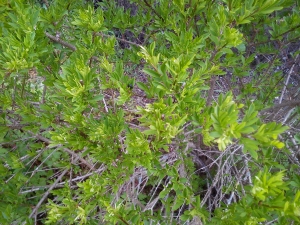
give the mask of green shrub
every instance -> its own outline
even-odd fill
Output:
[[[46,1],[3,0],[0,4],[0,86],[0,129],[0,194],[0,224],[34,224],[34,220],[47,224],[271,224],[287,224],[300,222],[299,161],[296,155],[292,165],[289,160],[293,152],[288,144],[293,140],[284,132],[289,128],[278,120],[270,120],[265,112],[274,105],[274,98],[280,94],[283,75],[275,69],[281,65],[282,52],[299,38],[299,1],[275,0],[219,0],[215,1],[197,0],[123,1],[102,1],[95,10],[93,1],[58,0]],[[269,57],[270,61],[259,60],[259,56]],[[297,58],[298,52],[292,51],[293,57]],[[222,78],[227,85],[220,87]]]

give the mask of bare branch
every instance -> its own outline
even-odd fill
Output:
[[[48,38],[54,42],[58,43],[66,47],[72,49],[70,50],[76,51],[77,49],[75,46],[67,42],[62,40],[59,38],[52,35],[47,32],[45,32],[45,34]]]
[[[210,84],[210,90],[208,91],[208,95],[207,99],[206,106],[210,106],[212,101],[214,91],[215,87],[215,85],[217,77],[218,76],[214,75],[211,77]]]
[[[283,103],[275,105],[273,107],[266,109],[260,111],[260,113],[264,113],[274,110],[279,110],[280,108],[287,107],[291,108],[293,107],[300,106],[300,101],[296,101],[298,100],[294,101],[290,101]]]
[[[142,47],[140,45],[130,41],[116,37],[115,36],[116,40],[126,43],[127,43],[131,45],[137,46],[138,47]],[[112,36],[101,33],[96,33],[97,36],[107,37],[111,37]]]
[[[48,38],[54,42],[58,43],[74,51],[78,50],[77,49],[76,46],[73,45],[67,42],[62,40],[59,38],[52,35],[47,32],[45,32],[45,34]],[[98,57],[94,56],[91,57],[91,58],[96,61],[100,61]]]
[[[92,165],[84,159],[79,155],[73,151],[67,148],[63,148],[63,150],[75,157],[77,157],[79,161],[86,165],[89,169],[94,170],[94,166]],[[48,144],[52,143],[51,142],[50,140],[38,134],[35,134],[30,131],[28,131],[29,133],[33,135],[38,139]]]
[[[37,213],[37,211],[40,207],[41,205],[50,193],[56,186],[57,184],[63,177],[68,171],[70,169],[65,169],[61,174],[51,186],[45,193],[38,203],[32,211],[30,215],[29,214],[29,218],[32,218],[35,213]],[[22,225],[24,225],[27,223],[25,222],[24,221]]]
[[[300,55],[297,55],[297,56],[294,63],[289,71],[287,78],[282,91],[279,101],[280,105],[282,102],[282,100],[288,84],[289,82],[290,77],[292,73],[298,57]]]

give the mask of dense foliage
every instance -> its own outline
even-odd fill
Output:
[[[100,1],[56,0],[50,1],[0,0],[0,156],[0,224],[250,224],[298,224],[300,220],[300,165],[299,161],[300,127],[300,80],[296,78],[299,61],[300,13],[299,0],[162,0]]]

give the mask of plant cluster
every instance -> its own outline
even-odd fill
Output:
[[[295,224],[300,222],[300,164],[299,159],[300,130],[299,84],[291,81],[297,65],[300,30],[300,2],[291,0],[159,0],[103,1],[51,0],[46,1],[2,0],[0,4],[0,183],[0,224],[154,224]]]

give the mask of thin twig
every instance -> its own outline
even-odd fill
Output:
[[[73,45],[67,42],[62,40],[59,38],[52,35],[47,32],[45,32],[45,34],[49,39],[62,45],[66,47],[71,49],[71,50],[75,51],[77,50],[76,46]]]
[[[76,181],[80,182],[85,179],[95,174],[99,174],[105,170],[107,168],[103,165],[95,171],[89,173],[81,176],[79,176],[67,181],[57,183],[57,186],[55,187],[64,187],[65,183],[75,182]],[[35,187],[27,188],[27,190],[21,191],[20,190],[19,194],[26,194],[32,192],[41,190],[49,188],[52,185],[45,185],[47,186]],[[76,187],[78,187],[77,184]]]
[[[41,102],[43,105],[45,103],[45,99],[47,87],[44,83],[43,86],[44,84],[43,89],[43,90]]]
[[[115,36],[116,40],[126,43],[127,43],[131,45],[138,46],[136,47],[141,47],[141,45],[135,43],[121,38],[116,37]],[[106,37],[110,37],[112,36],[101,33],[97,33],[94,35]]]
[[[208,91],[208,95],[207,99],[206,106],[210,106],[212,101],[214,90],[217,76],[215,75],[214,74],[211,78],[210,83],[210,90]]]
[[[282,91],[279,101],[279,104],[283,103],[282,102],[283,97],[286,90],[286,88],[289,82],[290,77],[292,73],[298,57],[300,55],[297,55],[297,56],[294,63],[289,71],[287,78]]]
[[[76,46],[73,45],[67,42],[62,40],[59,38],[52,35],[47,32],[45,32],[45,34],[48,38],[54,42],[58,43],[74,51],[78,50],[77,49]],[[91,58],[96,61],[98,62],[100,61],[98,57],[94,56],[91,57]]]
[[[300,24],[296,26],[291,28],[288,30],[272,38],[275,39],[281,36],[286,35],[286,34],[295,30],[300,27]]]
[[[55,153],[57,149],[52,150],[54,151],[50,151],[52,152],[48,155],[47,156],[35,169],[31,172],[31,175],[25,183],[24,185],[27,185],[30,179],[38,172],[40,167],[51,157],[51,155]],[[43,149],[38,155],[36,158],[35,156],[33,160],[37,159],[46,149]],[[29,170],[31,167],[28,169]]]
[[[298,100],[294,101],[290,101],[283,103],[274,105],[273,107],[265,109],[260,111],[260,113],[265,113],[269,111],[276,110],[277,110],[284,107],[289,107],[291,108],[296,106],[300,106],[300,101],[296,101]]]
[[[79,161],[86,165],[89,169],[94,170],[94,166],[92,165],[84,159],[79,155],[73,151],[67,148],[63,148],[63,150],[75,157],[78,157]],[[38,134],[34,134],[33,132],[29,131],[28,132],[33,135],[38,139],[48,144],[52,143],[51,142],[50,140]]]
[[[29,214],[29,218],[33,218],[32,217],[37,211],[40,207],[44,201],[48,196],[53,189],[54,189],[57,184],[63,177],[68,171],[70,169],[65,169],[61,174],[51,186],[45,193],[38,203],[32,211],[30,215]],[[24,221],[22,225],[25,225],[26,224],[26,220],[25,223]]]

